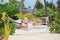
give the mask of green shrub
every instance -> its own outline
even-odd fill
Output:
[[[4,35],[4,24],[2,20],[0,18],[0,37],[3,33]]]
[[[0,37],[3,33],[4,36],[5,32],[5,29],[4,22],[8,22],[7,21],[3,21],[0,17]],[[16,25],[13,23],[9,23],[9,28],[10,26],[11,30],[10,34],[13,34],[14,33],[16,29]]]
[[[46,17],[45,9],[43,8],[38,10],[37,11],[35,15],[35,16],[40,17]],[[56,13],[51,9],[48,9],[48,14],[50,23],[52,21],[53,21]]]
[[[0,29],[0,35],[1,37],[4,33],[4,28],[2,26]]]
[[[10,33],[11,35],[14,34],[17,27],[16,24],[12,23],[8,24],[10,25],[11,31]]]
[[[14,15],[17,13],[19,13],[19,9],[13,6],[11,7],[12,6],[8,6],[4,4],[2,5],[0,5],[0,14],[3,12],[6,12],[10,18],[11,17],[13,19],[17,19]],[[0,15],[0,16],[1,16],[2,15]]]
[[[11,28],[11,32],[10,33],[11,35],[14,34],[17,27],[15,24],[11,23],[9,23],[9,27]],[[4,28],[5,30],[4,24],[2,25],[0,25],[0,37],[3,33],[3,36],[5,32]],[[0,24],[2,24],[1,22]]]
[[[49,30],[51,31],[49,32],[53,32],[60,33],[60,14],[57,13],[55,16],[53,21],[51,22]]]
[[[38,9],[35,15],[39,17],[43,17],[46,16],[45,11],[45,9],[43,7],[42,9]]]
[[[50,23],[49,27],[50,25],[49,31],[52,32],[60,33],[60,14],[56,11],[51,10],[53,9],[48,9],[48,14]],[[45,15],[45,9],[44,8],[42,9],[37,10],[37,13],[35,15],[39,17],[45,17],[46,13]]]
[[[36,16],[32,14],[27,13],[23,14],[15,13],[17,14],[13,15],[22,20],[24,20],[25,17],[29,18],[27,19],[32,19],[36,18]]]
[[[49,21],[52,22],[54,19],[56,12],[55,12],[51,9],[48,10]]]

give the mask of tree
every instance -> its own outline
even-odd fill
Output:
[[[57,4],[58,6],[58,11],[60,14],[60,0],[58,0]]]
[[[21,0],[20,7],[20,14],[22,14],[23,8],[23,4],[24,0]]]
[[[42,2],[41,4],[39,0],[37,0],[35,7],[36,9],[40,9],[43,8]]]
[[[16,0],[9,0],[8,5],[13,6],[17,8],[19,8],[20,2]]]
[[[47,6],[52,9],[55,9],[55,6],[56,5],[52,4],[52,2],[48,3],[50,2],[46,1]]]
[[[52,9],[53,7],[53,0],[52,1]]]
[[[4,4],[8,4],[6,5],[13,7],[11,6],[18,8],[19,8],[20,2],[16,0],[8,0],[10,1]],[[4,0],[1,0],[1,2],[4,2]]]
[[[47,7],[55,11],[56,7],[55,6],[51,1],[50,4],[47,0],[46,3]]]
[[[14,17],[16,16],[13,16],[17,13],[19,13],[19,9],[15,7],[11,6],[13,7],[11,7],[6,4],[0,4],[0,13],[5,12],[9,15],[7,16],[9,16],[14,19],[16,19]]]
[[[47,5],[46,0],[44,0],[45,8],[45,12],[47,17],[48,15]]]
[[[49,6],[49,2],[47,1],[46,0],[46,5]]]
[[[49,3],[49,8],[54,9],[55,9],[55,5],[51,3]]]

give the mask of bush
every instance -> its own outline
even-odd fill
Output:
[[[53,32],[60,33],[60,14],[57,13],[54,18],[54,19],[50,24],[50,30],[49,28],[50,32]]]
[[[10,18],[11,17],[13,19],[17,19],[14,15],[17,13],[19,13],[19,9],[13,6],[11,7],[12,6],[8,6],[5,4],[1,5],[0,6],[0,15],[2,12],[6,12]]]
[[[37,10],[36,14],[35,15],[35,16],[40,17],[46,17],[45,10],[44,8]],[[48,12],[49,20],[50,22],[53,21],[55,16],[56,12],[55,12],[51,9],[49,9]]]
[[[15,31],[17,27],[14,23],[9,23],[9,25],[11,29],[11,33],[9,34],[13,34]],[[4,34],[5,30],[4,31],[4,27],[5,29],[3,21],[0,21],[0,35]]]
[[[27,13],[25,14],[21,14],[17,13],[13,16],[15,16],[20,19],[23,20],[26,16],[28,19],[32,19],[35,18],[35,15]]]
[[[9,23],[9,27],[11,28],[11,32],[10,33],[11,35],[14,34],[15,31],[17,27],[15,24],[11,23]],[[0,25],[0,37],[3,33],[4,36],[5,30],[4,31],[5,28],[3,23],[0,23],[1,24],[3,25]]]
[[[0,35],[1,37],[4,33],[4,28],[2,26],[0,29]]]
[[[9,24],[6,24],[7,23],[7,19],[6,18],[8,18],[8,16],[6,14],[3,14],[3,13],[6,13],[4,12],[2,13],[3,14],[2,16],[2,19],[0,18],[0,36],[2,36],[2,34],[5,35],[5,32],[6,30],[5,29],[7,29],[7,27],[10,27],[11,29],[10,31],[11,31],[10,34],[13,34],[15,32],[16,26],[14,23],[9,23]],[[4,19],[4,20],[3,20]],[[5,24],[6,24],[6,25]],[[8,26],[9,25],[9,26]],[[6,27],[6,28],[5,28]],[[9,29],[8,30],[9,30]]]
[[[14,34],[17,27],[16,24],[12,23],[8,24],[10,25],[11,31],[10,33],[11,35]]]
[[[45,9],[43,7],[42,9],[38,9],[35,15],[39,17],[43,17],[46,16],[45,11]]]
[[[0,18],[0,37],[3,33],[4,35],[4,24],[2,20]]]
[[[49,31],[51,32],[60,33],[60,14],[56,11],[52,11],[54,10],[50,9],[49,8],[48,13],[50,23],[49,27],[50,25]],[[45,17],[45,9],[40,9],[36,11],[38,12],[35,14],[35,15],[39,17]]]
[[[51,9],[48,10],[49,21],[52,22],[54,19],[56,12],[55,12]]]

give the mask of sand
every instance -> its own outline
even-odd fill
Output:
[[[10,35],[9,40],[60,40],[60,34],[52,33],[50,33],[48,29],[48,28],[50,28],[45,25],[36,25],[36,27],[35,25],[33,29],[28,31],[29,30],[26,30],[16,29],[15,33],[13,34],[15,35]]]

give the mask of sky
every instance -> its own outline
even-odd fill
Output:
[[[26,0],[24,1],[24,5],[27,9],[30,5],[31,9],[33,9],[35,4],[37,0]],[[57,0],[53,0],[53,2],[56,6],[57,4]],[[44,0],[40,0],[40,1],[44,6]],[[6,2],[8,2],[8,0],[4,0],[4,4]],[[52,0],[51,0],[47,0],[45,1],[52,2]],[[0,0],[0,1],[1,1],[2,0]]]

